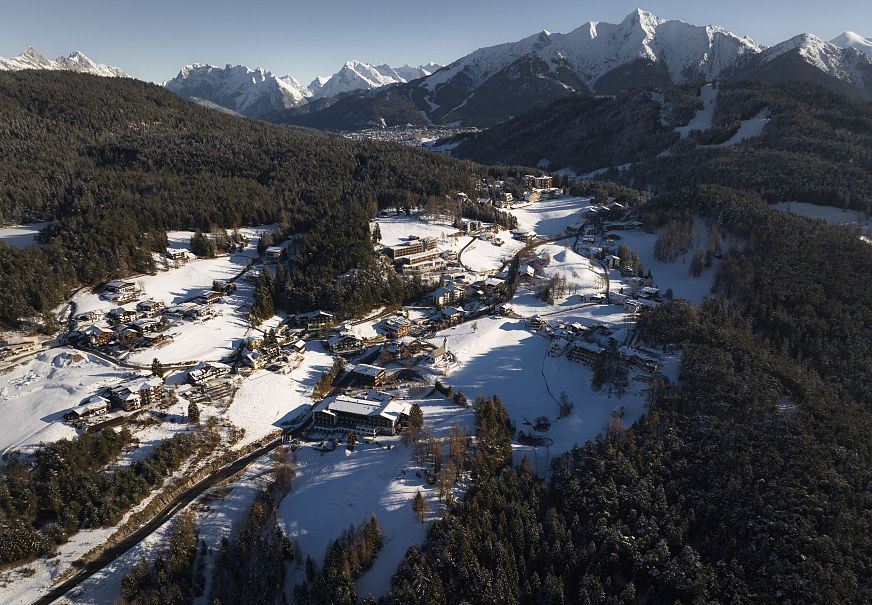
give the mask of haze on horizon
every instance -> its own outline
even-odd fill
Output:
[[[267,69],[278,75],[290,74],[305,84],[318,75],[332,74],[348,59],[395,65],[435,62],[445,65],[480,47],[517,40],[542,30],[569,32],[588,20],[618,22],[638,6],[666,19],[678,19],[699,25],[714,24],[769,46],[807,31],[828,40],[847,30],[872,36],[872,4],[866,0],[842,0],[826,4],[804,0],[772,0],[768,2],[737,0],[729,4],[707,0],[691,4],[674,0],[616,0],[554,0],[546,5],[515,0],[480,0],[476,3],[452,0],[412,6],[398,0],[373,0],[367,3],[331,0],[314,3],[274,0],[254,0],[244,3],[225,0],[172,2],[156,0],[146,3],[115,3],[98,0],[80,0],[74,3],[53,0],[41,3],[18,3],[7,7],[0,22],[0,56],[12,57],[31,45],[51,59],[78,49],[97,62],[114,65],[143,80],[162,82],[175,76],[181,66],[189,63],[238,64]]]

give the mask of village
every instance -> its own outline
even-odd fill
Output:
[[[670,296],[698,299],[708,291],[710,280],[688,278],[686,266],[662,264],[651,256],[657,234],[645,232],[633,208],[608,198],[600,203],[553,188],[550,177],[528,176],[522,183],[482,182],[476,203],[497,207],[518,219],[513,228],[445,215],[432,208],[382,210],[371,224],[373,247],[385,269],[427,285],[426,294],[404,306],[374,309],[364,317],[342,317],[325,308],[252,322],[251,311],[258,275],[293,259],[294,240],[258,245],[271,226],[243,228],[232,247],[209,259],[192,253],[192,232],[171,232],[169,249],[157,256],[158,273],[109,282],[93,290],[78,291],[59,312],[66,323],[63,338],[48,342],[18,337],[9,339],[0,350],[10,368],[0,422],[26,408],[36,414],[3,432],[2,454],[31,452],[39,443],[109,427],[128,427],[139,441],[130,458],[141,456],[171,434],[209,424],[222,438],[216,456],[238,456],[255,448],[293,443],[302,493],[287,498],[338,498],[340,525],[358,522],[375,507],[397,551],[378,565],[389,571],[409,545],[423,538],[408,517],[389,517],[384,502],[405,493],[404,511],[418,489],[439,510],[435,480],[403,450],[410,421],[416,410],[423,410],[425,429],[438,437],[454,430],[474,431],[471,403],[479,396],[499,395],[516,429],[514,457],[529,459],[537,473],[547,475],[551,458],[606,431],[619,430],[642,414],[653,382],[676,379],[679,354],[639,344],[635,327],[638,317]],[[326,547],[332,530],[314,517],[289,516],[288,531],[316,552]],[[384,485],[375,501],[361,489],[336,495],[352,482],[347,471],[360,464],[348,456],[366,456],[367,464],[358,471]],[[365,575],[361,585],[387,585]],[[78,553],[75,539],[68,547],[70,561]],[[336,476],[335,485],[326,485],[321,476]],[[507,191],[525,189],[517,198]]]

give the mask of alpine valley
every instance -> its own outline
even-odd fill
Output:
[[[105,47],[131,58],[125,72],[75,52],[50,60],[32,48],[0,63],[0,605],[863,605],[872,603],[872,41],[849,30],[829,42],[807,32],[782,41],[787,19],[748,0],[697,3],[693,13],[756,19],[769,46],[719,27],[665,19],[637,9],[617,23],[573,21],[569,33],[542,33],[476,50],[444,66],[347,62],[335,74],[304,79],[243,65],[206,65],[210,53],[272,49],[274,66],[302,47],[321,58],[348,56],[344,45],[362,35],[368,59],[378,52],[449,60],[486,26],[492,41],[519,37],[519,7],[551,17],[558,7],[407,2],[386,17],[376,1],[358,7],[373,25],[330,3],[214,2],[207,15],[194,2],[51,3],[52,20],[32,20],[26,2],[4,8],[0,32],[25,32],[65,49],[77,35],[103,57]],[[850,30],[865,32],[872,11],[857,4],[842,24],[839,4],[798,3],[789,23]],[[173,78],[161,84],[136,78],[137,68]],[[135,17],[152,11],[161,29]]]

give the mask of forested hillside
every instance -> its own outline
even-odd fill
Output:
[[[309,244],[325,251],[315,262],[324,266],[324,280],[355,266],[365,265],[371,253],[366,223],[380,205],[416,202],[434,195],[469,189],[475,168],[472,164],[400,146],[346,139],[237,118],[202,108],[156,86],[137,81],[50,72],[22,72],[0,74],[0,223],[52,220],[43,237],[45,245],[39,253],[0,247],[0,322],[44,311],[58,302],[62,293],[77,283],[91,284],[115,276],[152,269],[149,251],[164,249],[166,228],[204,229],[280,222],[287,233],[318,231],[319,237],[338,240],[332,246],[321,240]]]
[[[476,482],[465,501],[434,526],[424,547],[411,549],[394,580],[389,603],[822,603],[864,603],[872,600],[872,523],[872,429],[869,296],[848,285],[872,280],[872,259],[867,246],[843,230],[769,210],[759,198],[710,186],[659,197],[649,209],[659,222],[694,210],[750,243],[744,250],[732,249],[715,278],[721,296],[697,309],[680,302],[662,306],[641,319],[640,336],[649,343],[682,346],[683,360],[677,385],[660,384],[653,392],[647,414],[627,432],[614,431],[555,460],[547,484],[531,474],[528,464]]]
[[[607,99],[567,99],[529,113],[472,137],[453,151],[456,156],[481,161],[534,165],[546,158],[552,169],[569,168],[579,173],[630,163],[634,166],[611,171],[603,176],[640,188],[664,191],[700,184],[714,183],[755,192],[770,201],[794,200],[837,205],[867,211],[872,208],[872,103],[855,101],[821,87],[798,83],[720,82],[712,129],[694,132],[682,142],[672,128],[688,122],[698,101],[688,89],[671,89],[662,97],[640,93]],[[704,147],[726,141],[739,129],[740,121],[749,119],[767,108],[771,118],[760,137],[727,147]]]
[[[534,166],[544,159],[552,169],[569,167],[582,174],[604,167],[655,158],[656,154],[680,140],[673,126],[687,122],[697,104],[696,89],[677,88],[669,91],[664,100],[668,107],[665,111],[657,95],[644,91],[620,94],[613,97],[567,98],[484,131],[470,135],[459,135],[453,142],[460,142],[451,155],[489,163],[504,163]]]

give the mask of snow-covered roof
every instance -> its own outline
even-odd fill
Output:
[[[313,412],[321,412],[331,414],[342,413],[360,416],[374,417],[379,416],[394,421],[398,420],[401,414],[408,414],[411,407],[408,403],[396,400],[388,394],[377,391],[370,391],[364,397],[343,395],[329,397],[321,401],[313,408]]]
[[[373,365],[367,364],[359,364],[355,366],[354,371],[355,373],[368,376],[375,377],[379,375],[385,371],[385,369],[381,367]]]

